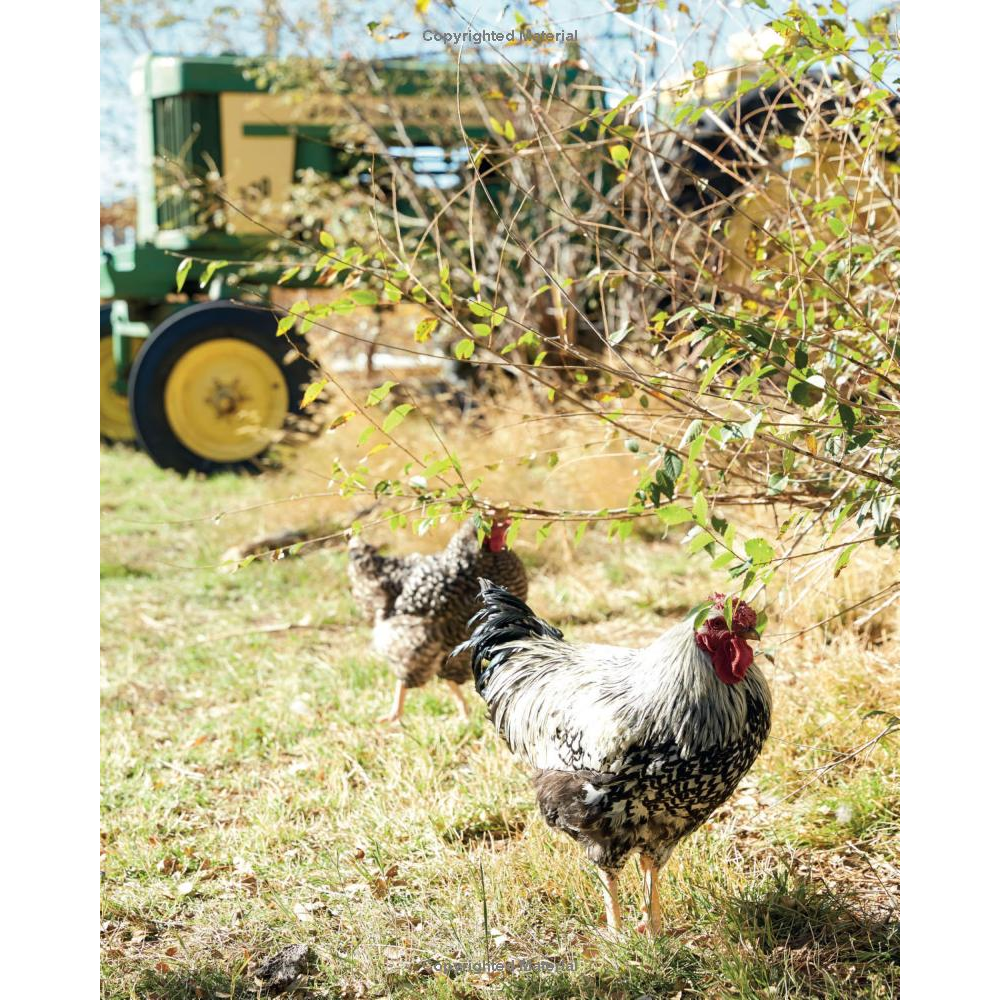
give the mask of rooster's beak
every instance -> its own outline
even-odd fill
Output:
[[[737,634],[740,638],[755,640],[760,640],[761,637],[755,628],[739,631]]]

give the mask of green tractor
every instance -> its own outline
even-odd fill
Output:
[[[250,60],[233,57],[176,57],[149,54],[137,62],[130,81],[139,116],[137,217],[134,243],[101,252],[101,436],[108,441],[136,441],[158,465],[184,472],[253,467],[298,409],[311,369],[303,341],[275,335],[281,313],[268,308],[269,292],[281,277],[284,288],[314,285],[309,265],[288,281],[283,261],[256,265],[251,281],[237,287],[218,273],[201,289],[199,279],[212,262],[243,262],[281,256],[287,246],[274,238],[284,225],[279,213],[303,175],[378,184],[388,156],[430,153],[421,168],[429,185],[466,167],[466,138],[486,137],[480,95],[500,84],[500,71],[480,68],[465,75],[457,109],[454,67],[414,61],[350,62],[336,69],[337,86],[313,93],[308,77],[283,91],[264,85]],[[178,266],[185,257],[195,261],[178,291]]]

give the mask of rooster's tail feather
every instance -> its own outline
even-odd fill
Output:
[[[469,620],[469,627],[473,629],[471,637],[455,649],[453,655],[468,650],[471,654],[471,662],[477,692],[482,696],[489,676],[495,669],[503,664],[515,649],[510,644],[533,637],[562,640],[563,632],[537,617],[527,604],[502,587],[486,579],[479,578],[483,608]]]

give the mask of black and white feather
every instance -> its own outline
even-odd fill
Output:
[[[470,519],[454,534],[443,551],[429,555],[381,556],[372,546],[354,537],[349,544],[349,574],[355,600],[374,622],[373,647],[388,660],[398,678],[409,688],[423,686],[435,675],[461,684],[472,676],[468,656],[450,658],[451,651],[468,635],[467,622],[479,603],[479,577],[488,573],[522,596],[527,596],[527,576],[519,557],[508,549],[493,553],[479,543],[475,523]]]
[[[546,822],[580,841],[593,861],[609,871],[617,871],[637,848],[663,861],[679,839],[693,831],[728,798],[758,756],[770,729],[771,697],[762,672],[752,664],[741,684],[725,684],[717,677],[708,656],[696,645],[691,621],[680,622],[649,645],[638,649],[566,642],[558,629],[537,618],[525,603],[495,583],[480,580],[483,606],[471,621],[472,636],[458,651],[471,655],[473,675],[497,731],[514,754],[534,768],[538,804]]]

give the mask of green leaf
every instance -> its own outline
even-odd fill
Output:
[[[475,349],[474,341],[468,338],[464,338],[454,345],[453,352],[456,358],[460,360],[467,360],[472,357]]]
[[[854,429],[856,421],[856,414],[853,408],[844,404],[838,404],[838,412],[842,426],[848,433],[852,433]]]
[[[507,533],[507,539],[508,547],[512,547],[515,540],[520,531],[523,519],[520,517],[515,517]]]
[[[700,531],[688,544],[688,552],[693,554],[705,548],[715,542],[713,537],[708,531]]]
[[[322,379],[311,383],[304,392],[301,405],[306,406],[313,402],[319,395],[328,383],[326,379]]]
[[[693,519],[691,512],[681,506],[675,505],[668,505],[657,510],[657,517],[668,526],[676,525],[691,522]]]
[[[669,480],[674,481],[680,476],[683,468],[683,461],[680,455],[671,450],[667,450],[664,456],[662,466],[662,471]]]
[[[178,293],[180,293],[186,280],[193,263],[193,258],[184,258],[177,267],[176,276],[176,286]]]
[[[324,230],[319,232],[319,241],[326,249],[334,249],[336,245],[332,235]]]
[[[414,407],[410,403],[405,403],[397,406],[389,413],[382,425],[382,430],[387,434],[392,432],[396,427],[400,425],[408,413],[412,411]]]
[[[379,297],[375,291],[368,289],[359,289],[351,293],[351,298],[357,305],[364,306],[372,306],[378,303]]]
[[[685,447],[695,438],[701,433],[702,423],[701,419],[694,419],[688,426],[680,443],[681,448]]]
[[[775,555],[773,547],[763,538],[752,538],[747,540],[744,546],[747,557],[756,565],[767,563],[773,560]]]
[[[789,477],[780,473],[774,473],[770,475],[768,482],[768,495],[776,495],[782,493],[789,485]]]
[[[790,377],[788,381],[789,393],[792,400],[799,405],[808,409],[814,406],[822,400],[826,383],[821,375],[815,374],[809,376],[802,380]]]
[[[857,546],[855,543],[844,548],[839,555],[834,565],[833,572],[835,579],[848,564],[853,553]]]
[[[228,266],[228,261],[222,260],[215,260],[209,262],[203,271],[199,280],[199,287],[203,289],[207,286],[216,272],[221,268]]]
[[[616,144],[609,147],[609,153],[614,163],[623,168],[627,167],[630,157],[630,152],[627,146]]]
[[[396,381],[388,380],[378,387],[370,391],[367,398],[366,405],[371,406],[376,405],[382,402],[394,386],[398,384]]]
[[[706,525],[708,518],[708,507],[707,502],[703,494],[700,492],[693,498],[692,511],[693,518],[699,525]]]
[[[714,609],[714,602],[710,601],[706,601],[701,603],[691,610],[688,615],[692,620],[694,630],[698,630]]]
[[[450,455],[447,458],[441,459],[430,464],[424,469],[423,474],[427,480],[439,475],[447,469],[454,467],[454,460]]]

